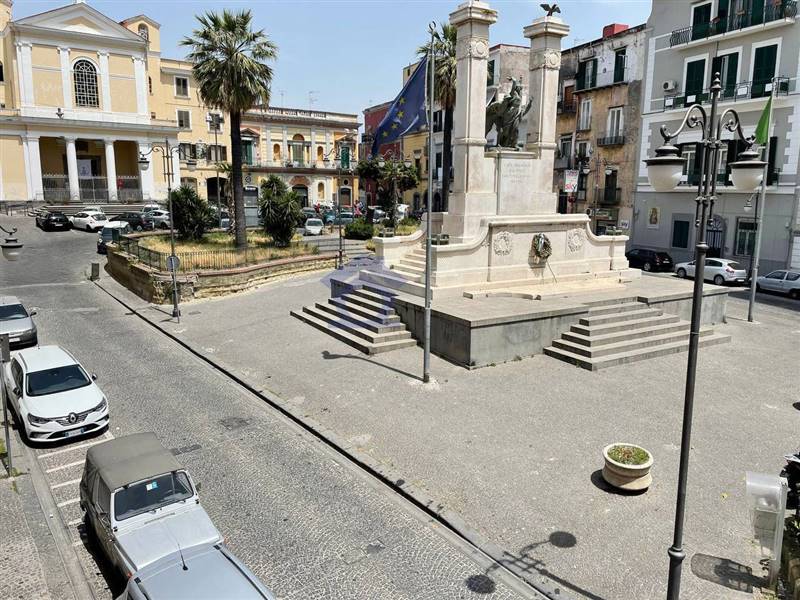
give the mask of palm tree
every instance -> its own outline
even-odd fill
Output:
[[[435,71],[434,75],[435,99],[444,111],[443,142],[442,173],[441,191],[442,205],[439,210],[447,211],[452,159],[452,142],[453,114],[456,98],[456,28],[447,23],[442,23],[440,29],[433,32],[433,46],[435,58]],[[430,41],[418,48],[417,52],[420,57],[427,55],[431,45]],[[429,168],[435,168],[435,157],[429,157]],[[435,210],[432,204],[432,193],[430,189],[428,193],[430,206]]]
[[[277,57],[277,47],[262,30],[252,31],[252,16],[249,10],[234,12],[224,10],[220,13],[210,11],[197,17],[200,26],[181,41],[181,45],[191,47],[188,59],[193,65],[192,71],[198,87],[200,98],[205,105],[222,110],[229,113],[232,157],[231,164],[236,244],[241,249],[247,245],[242,180],[242,150],[240,126],[242,113],[258,105],[266,106],[269,102],[273,70],[267,63]]]

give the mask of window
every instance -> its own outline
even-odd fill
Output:
[[[220,113],[208,113],[207,115],[208,131],[211,132],[217,131],[218,132],[222,132],[222,126],[223,120]]]
[[[182,97],[189,97],[189,85],[188,78],[184,77],[178,77],[176,76],[174,80],[175,88],[175,96]]]
[[[703,38],[708,36],[711,19],[711,13],[712,3],[708,2],[693,7],[692,14],[692,40]]]
[[[186,500],[193,496],[193,491],[187,475],[182,471],[176,471],[147,480],[133,484],[116,491],[114,495],[114,517],[116,521],[121,521],[139,514],[156,510],[165,506]]]
[[[771,84],[775,74],[778,46],[773,44],[768,46],[762,46],[755,49],[754,56],[751,97],[756,98],[770,95],[770,91],[767,84]]]
[[[434,180],[438,180],[440,172],[442,168],[442,153],[438,152],[435,156],[435,166],[434,177],[433,175]]]
[[[138,27],[138,35],[142,37],[145,40],[149,40],[149,30],[146,24],[140,24]]]
[[[572,153],[572,135],[568,136],[561,136],[559,143],[559,154],[561,158],[569,158]]]
[[[75,104],[80,107],[99,107],[99,101],[97,79],[97,75],[95,67],[89,60],[77,60],[73,67],[73,73]]]
[[[3,67],[3,63],[1,61],[0,63],[0,83],[4,81]]]
[[[279,162],[281,159],[281,148],[280,144],[274,144],[273,147],[272,151],[273,155],[273,162]]]
[[[608,112],[607,125],[607,130],[606,137],[618,137],[623,135],[623,107],[616,107],[614,108],[610,108]]]
[[[738,61],[739,53],[731,53],[721,56],[717,56],[712,59],[712,66],[711,70],[712,76],[716,73],[720,73],[720,77],[722,88],[722,98],[733,98],[735,94],[737,79]]]
[[[766,278],[771,279],[779,280],[783,280],[786,273],[786,271],[778,270],[780,271],[775,271],[767,275]]]
[[[706,63],[705,59],[701,59],[688,62],[686,66],[686,72],[684,90],[687,97],[686,103],[691,104],[699,99],[690,99],[689,97],[703,93],[705,78],[705,67]]]
[[[576,82],[576,89],[581,90],[596,87],[597,65],[597,58],[584,61],[579,63]]]
[[[318,200],[324,200],[325,197],[324,192],[324,184],[320,181],[317,186],[317,196]]]
[[[197,179],[193,177],[181,177],[180,181],[182,186],[191,188],[195,191],[197,191]]]
[[[212,162],[227,162],[227,147],[220,145],[212,145],[214,144],[208,146],[208,160]]]
[[[683,174],[680,182],[690,185],[699,185],[700,169],[700,165],[697,159],[697,150],[698,144],[692,143],[680,145],[681,151],[681,155],[687,159],[683,169]]]
[[[489,60],[487,67],[487,86],[490,86],[494,84],[495,70],[495,60]]]
[[[580,111],[578,123],[578,130],[589,130],[591,127],[591,121],[592,101],[590,98],[586,98],[580,101]]]
[[[187,143],[179,143],[179,156],[180,160],[195,159],[197,158],[197,147],[195,144]]]
[[[182,129],[191,129],[190,111],[184,110],[177,110],[177,119],[178,127]]]
[[[589,142],[585,141],[580,141],[576,143],[576,156],[580,159],[587,158],[590,156],[591,150],[590,152]]]
[[[749,256],[753,254],[755,245],[755,240],[757,229],[757,225],[753,219],[739,218],[737,221],[735,240],[734,254],[741,256]]]
[[[618,83],[623,82],[625,78],[627,51],[626,47],[615,51],[614,76],[613,82]]]
[[[800,273],[796,272],[788,272],[786,278],[787,281],[797,281],[800,277]]]
[[[440,110],[434,112],[434,132],[438,132],[442,131],[442,111]]]
[[[685,220],[673,220],[672,241],[672,248],[688,248],[689,240],[690,222]]]
[[[81,367],[76,364],[72,364],[54,368],[28,373],[26,380],[27,396],[39,396],[59,393],[76,389],[90,385],[91,381]]]

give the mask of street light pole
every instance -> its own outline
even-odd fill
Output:
[[[434,141],[433,130],[435,83],[435,40],[436,22],[430,22],[430,37],[428,68],[428,180],[426,215],[425,264],[425,289],[423,347],[423,382],[427,384],[430,380],[430,345],[431,313],[431,277],[432,273],[431,260],[432,256],[431,237],[432,220],[431,216],[433,184],[433,171],[431,167],[431,162],[434,157]]]
[[[660,128],[665,145],[656,150],[657,157],[646,159],[649,180],[656,192],[671,191],[679,182],[686,159],[680,156],[679,148],[668,143],[686,127],[701,127],[703,138],[700,143],[700,156],[701,174],[697,189],[695,223],[697,238],[695,249],[696,274],[693,287],[691,322],[685,391],[673,542],[668,551],[670,561],[669,566],[667,593],[667,600],[679,600],[681,573],[685,552],[682,547],[689,457],[691,445],[691,434],[704,282],[703,273],[708,247],[706,239],[707,224],[716,199],[716,186],[722,129],[737,133],[752,148],[753,138],[745,138],[737,112],[729,108],[717,119],[717,107],[721,90],[720,75],[715,73],[711,90],[711,109],[709,115],[699,103],[689,107],[680,126],[675,133],[670,133],[665,125]],[[752,159],[753,153],[748,150],[740,155],[740,162],[730,164],[734,186],[740,189],[755,189],[763,164]]]

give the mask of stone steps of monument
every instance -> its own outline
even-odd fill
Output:
[[[349,294],[369,300],[377,304],[381,304],[393,309],[393,300],[391,296],[368,289],[362,288],[354,290]]]
[[[408,255],[401,259],[399,264],[421,269],[424,271],[426,263],[424,256],[420,259],[412,255]]]
[[[404,323],[398,321],[384,322],[375,319],[371,317],[364,316],[353,311],[330,303],[316,302],[315,307],[319,310],[328,313],[334,317],[343,320],[348,321],[375,333],[386,333],[390,332],[401,331],[405,329]]]
[[[414,248],[411,252],[404,256],[421,260],[424,262],[426,255],[426,251],[424,245],[423,246]]]
[[[601,344],[596,344],[588,346],[562,338],[554,341],[552,347],[586,357],[595,358],[623,352],[655,347],[676,342],[688,341],[688,331],[684,330],[642,337],[634,339],[629,339]],[[700,337],[713,334],[711,327],[701,329]]]
[[[663,311],[656,309],[652,309],[643,304],[640,304],[632,310],[618,311],[611,313],[593,316],[591,311],[589,317],[584,317],[579,320],[579,324],[591,327],[601,325],[617,323],[651,317],[661,316]]]
[[[394,310],[392,306],[388,305],[381,300],[375,301],[356,294],[351,292],[342,295],[337,299],[353,304],[355,304],[381,314],[394,314]]]
[[[627,329],[611,333],[590,335],[582,334],[569,331],[562,334],[562,339],[585,346],[593,346],[618,342],[646,337],[678,332],[689,334],[689,323],[685,321],[678,321],[657,325],[647,325],[639,328]]]
[[[394,290],[399,292],[403,292],[424,298],[425,288],[423,284],[412,280],[397,273],[388,273],[384,271],[373,271],[369,269],[362,269],[359,274],[360,280],[367,284],[373,284]]]
[[[590,317],[628,312],[646,308],[648,305],[635,301],[627,301],[627,302],[594,306],[589,309],[589,315]]]
[[[420,269],[398,264],[390,266],[392,271],[410,280],[418,283],[421,282],[424,276],[424,269]]]
[[[319,320],[326,322],[328,325],[345,331],[352,335],[356,336],[373,344],[407,339],[411,337],[411,333],[404,328],[398,330],[385,332],[376,332],[326,311],[322,310],[315,306],[305,306],[301,311],[312,316]]]
[[[372,342],[359,335],[353,333],[353,328],[343,327],[341,321],[333,324],[323,318],[312,309],[309,313],[306,307],[301,311],[290,311],[291,315],[308,324],[357,349],[366,354],[372,355],[397,349],[415,346],[416,342],[408,331],[403,332],[408,335],[404,338],[387,339],[383,337],[378,342]],[[366,333],[364,330],[359,333]]]
[[[660,325],[671,323],[676,323],[680,321],[678,316],[666,314],[662,314],[658,316],[652,316],[617,322],[606,323],[604,324],[586,325],[579,323],[571,326],[570,331],[587,336],[592,336],[632,330],[644,327]]]
[[[371,283],[362,283],[362,289],[382,296],[389,299],[393,302],[396,295],[397,297],[397,292],[396,290]]]
[[[594,357],[589,357],[552,346],[545,348],[544,354],[575,365],[585,369],[595,371],[599,369],[636,362],[670,354],[686,351],[689,345],[688,337],[683,340],[654,346],[622,351],[617,353]],[[704,347],[729,342],[731,336],[722,334],[710,333],[699,338],[699,346]]]
[[[400,317],[393,312],[389,313],[380,313],[364,307],[360,305],[351,303],[341,297],[337,297],[328,299],[329,304],[348,311],[357,315],[371,320],[379,324],[388,324],[395,323],[400,321]]]

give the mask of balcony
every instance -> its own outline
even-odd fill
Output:
[[[769,23],[784,21],[794,22],[797,12],[797,5],[796,0],[779,0],[778,2],[765,4],[763,10],[756,12],[743,12],[725,17],[718,17],[707,23],[700,23],[673,31],[670,37],[670,47],[700,40],[706,40],[713,37],[743,30],[752,27],[765,25]]]
[[[607,136],[597,138],[597,146],[611,146],[624,145],[625,141],[625,135],[605,135]]]
[[[602,188],[597,190],[596,191],[596,201],[599,206],[617,206],[621,203],[622,189],[620,188]]]
[[[559,100],[557,104],[557,114],[575,114],[577,111],[577,102],[574,98],[571,102],[567,101]]]
[[[732,85],[725,85],[720,94],[720,101],[730,101],[735,102],[768,97],[772,93],[773,84],[777,86],[775,96],[786,96],[796,91],[797,82],[787,77],[776,77],[774,82],[757,82],[747,81]],[[710,87],[693,94],[672,95],[663,97],[663,111],[687,107],[693,104],[710,104],[711,100]]]
[[[567,156],[563,157],[559,157],[555,158],[554,163],[554,170],[564,170],[570,168],[570,157]]]

